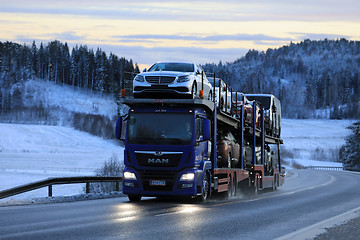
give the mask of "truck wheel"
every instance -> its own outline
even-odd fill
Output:
[[[227,195],[229,199],[232,195],[233,197],[233,181],[232,183],[231,178],[229,175],[228,181],[228,185],[229,183],[228,188],[228,195]]]
[[[250,192],[255,195],[258,193],[259,185],[259,181],[257,176],[255,176],[254,182],[251,186],[250,188]]]
[[[128,197],[131,203],[132,202],[137,202],[141,200],[141,195],[128,195]]]
[[[275,191],[277,190],[277,179],[275,175],[273,182],[273,186],[272,190]]]
[[[205,173],[205,174],[202,187],[202,193],[201,195],[197,197],[197,200],[201,202],[202,201],[206,201],[209,196],[210,192],[210,188],[209,177],[207,173]]]

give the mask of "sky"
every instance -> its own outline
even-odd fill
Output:
[[[146,67],[157,61],[187,61],[196,62],[200,64],[224,62],[231,62],[245,55],[250,48],[265,52],[268,48],[278,48],[291,42],[296,43],[305,39],[318,40],[326,38],[331,39],[345,38],[349,40],[360,40],[360,0],[304,0],[300,1],[290,0],[208,0],[204,1],[184,0],[171,1],[149,0],[60,0],[53,0],[49,1],[41,0],[0,0],[0,41],[10,41],[22,44],[30,44],[34,41],[38,44],[58,40],[65,42],[71,47],[78,45],[86,45],[95,50],[99,48],[108,53],[112,52],[121,57],[131,59],[141,67]]]

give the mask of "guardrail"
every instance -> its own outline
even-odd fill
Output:
[[[52,178],[23,185],[6,190],[0,191],[0,199],[1,199],[16,195],[30,191],[45,187],[48,187],[48,196],[52,198],[52,186],[54,185],[71,184],[86,183],[86,193],[90,193],[90,183],[97,182],[116,182],[116,191],[120,191],[120,182],[122,181],[122,177],[112,177],[90,176],[81,176],[79,177],[68,177]]]
[[[345,170],[344,169],[343,167],[325,166],[308,166],[304,168],[308,169],[323,170],[341,171]]]

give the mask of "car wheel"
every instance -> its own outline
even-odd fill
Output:
[[[212,100],[212,91],[210,91],[208,95],[208,100]]]
[[[228,168],[231,168],[231,164],[232,166],[231,161],[231,155],[229,152],[228,156],[228,160],[227,165]]]
[[[196,82],[194,82],[192,88],[191,95],[192,99],[195,99],[197,94]]]

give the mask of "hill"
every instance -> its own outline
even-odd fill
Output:
[[[236,90],[246,93],[271,93],[278,97],[282,103],[283,115],[288,118],[360,118],[360,112],[360,41],[349,41],[345,39],[333,40],[326,39],[318,41],[305,40],[296,44],[292,43],[277,49],[269,49],[265,52],[251,50],[243,57],[231,63],[205,64],[203,67],[206,72],[215,72],[217,77],[221,77]]]

